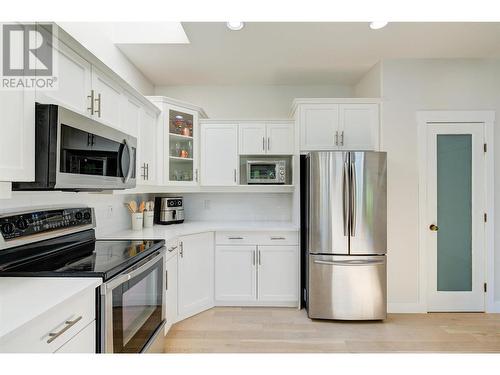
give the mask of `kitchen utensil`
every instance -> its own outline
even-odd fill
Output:
[[[139,206],[138,211],[138,212],[143,213],[145,210],[145,203],[146,202],[142,201]]]
[[[129,206],[132,211],[132,213],[136,213],[138,211],[138,207],[136,201],[134,200],[129,202]]]

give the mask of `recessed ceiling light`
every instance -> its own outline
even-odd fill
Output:
[[[237,31],[242,29],[244,27],[244,23],[242,22],[227,22],[227,27],[231,30]]]
[[[374,30],[380,29],[384,27],[388,24],[388,22],[382,21],[375,21],[370,23],[370,28]]]

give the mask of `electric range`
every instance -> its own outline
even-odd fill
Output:
[[[0,277],[102,277],[103,283],[96,292],[97,320],[96,345],[98,352],[126,353],[146,351],[162,330],[165,323],[165,249],[163,240],[95,240],[95,216],[92,208],[84,207],[68,207],[0,214]]]

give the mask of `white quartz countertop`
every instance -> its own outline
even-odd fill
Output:
[[[57,278],[41,277],[36,278],[26,277],[2,277],[0,280],[0,338],[44,313],[50,309],[77,294],[89,288],[95,288],[102,284],[101,278],[73,278],[61,277]]]
[[[138,232],[131,229],[116,232],[98,237],[104,239],[160,239],[169,240],[180,236],[205,232],[218,231],[299,231],[298,226],[290,222],[264,221],[254,221],[250,222],[238,221],[226,222],[197,221],[185,222],[181,224],[161,225],[155,225],[151,228],[144,228]]]

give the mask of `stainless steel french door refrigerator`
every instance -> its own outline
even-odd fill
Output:
[[[302,158],[302,240],[304,268],[305,301],[309,317],[320,319],[358,320],[377,320],[386,318],[386,253],[387,249],[386,228],[386,152],[356,152],[331,151],[327,152],[311,152]]]

